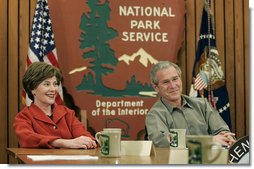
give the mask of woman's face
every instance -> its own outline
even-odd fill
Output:
[[[59,85],[55,76],[52,77],[47,79],[46,79],[40,83],[36,89],[32,90],[32,94],[34,95],[34,104],[36,104],[38,106],[43,106],[41,107],[49,106],[55,103],[55,99],[58,93]]]

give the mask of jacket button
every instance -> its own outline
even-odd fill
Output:
[[[57,126],[53,126],[53,129],[57,129]]]

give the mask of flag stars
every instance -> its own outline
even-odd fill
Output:
[[[44,53],[46,51],[46,47],[45,46],[41,46],[41,49],[43,52]],[[43,55],[44,55],[44,54]]]
[[[38,37],[37,36],[35,40],[38,44],[40,42],[40,38]]]
[[[37,22],[37,18],[34,18],[33,21],[35,24]]]
[[[48,38],[49,38],[49,33],[45,33],[45,37]]]
[[[54,38],[52,30],[52,23],[49,17],[49,12],[48,8],[47,3],[46,1],[41,1],[41,2],[38,0],[39,5],[37,5],[37,8],[35,12],[35,16],[33,20],[33,25],[32,30],[30,44],[31,42],[30,46],[35,54],[42,58],[47,52],[55,48]]]
[[[39,22],[43,21],[42,20],[42,17],[39,17]]]
[[[43,14],[43,16],[47,16],[47,12],[44,11]]]
[[[34,48],[37,49],[39,48],[39,45],[36,43],[35,42]]]
[[[211,39],[215,39],[215,36],[212,34],[207,35],[209,34],[201,34],[200,37],[200,41],[202,39],[206,39],[210,38]]]
[[[41,35],[41,31],[37,30],[39,31],[36,32],[37,36]]]
[[[52,40],[50,40],[50,45],[54,45],[54,41]]]
[[[47,26],[46,29],[48,32],[52,29],[51,28],[50,26]]]
[[[227,104],[223,106],[223,107],[218,110],[220,114],[221,113],[222,113],[227,110],[230,106],[230,104],[228,102]]]
[[[44,39],[43,42],[44,46],[45,45],[48,43],[46,39]]]
[[[42,27],[41,23],[40,25],[39,23],[37,26],[38,29],[41,29]]]

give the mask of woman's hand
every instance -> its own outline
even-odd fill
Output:
[[[70,148],[80,148],[89,149],[96,148],[97,146],[96,142],[89,137],[85,136],[81,136],[73,139],[57,139],[51,142],[51,145],[55,147]]]

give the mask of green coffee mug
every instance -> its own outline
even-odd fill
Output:
[[[217,144],[213,142],[213,136],[203,135],[187,135],[187,145],[189,152],[189,164],[211,164],[220,157],[221,153],[222,153],[222,149],[221,145]],[[213,151],[214,147],[217,147],[217,151]]]
[[[95,137],[101,148],[101,156],[104,157],[119,157],[121,154],[121,129],[119,128],[104,128],[103,131],[97,132],[95,136]]]

